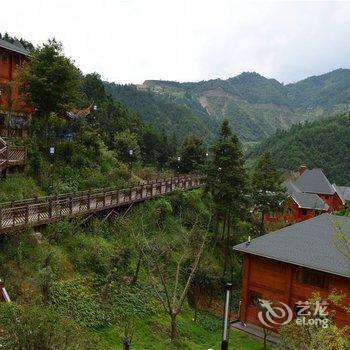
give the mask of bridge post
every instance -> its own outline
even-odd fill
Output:
[[[70,194],[69,201],[69,206],[70,214],[73,214],[73,194]]]
[[[90,206],[91,194],[91,188],[89,188],[88,196],[87,209],[88,210],[90,210]]]
[[[25,223],[28,224],[29,220],[29,204],[26,205],[25,214]]]
[[[52,199],[52,195],[49,199],[49,218],[52,218],[53,214],[53,210]]]

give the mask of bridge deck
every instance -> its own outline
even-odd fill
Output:
[[[62,195],[44,197],[31,199],[9,203],[0,204],[0,233],[3,233],[28,227],[41,225],[62,219],[118,207],[128,205],[175,191],[177,189],[191,189],[199,187],[202,183],[202,177],[179,177],[161,180],[151,183],[144,184],[136,187],[124,189],[108,189],[79,192]]]

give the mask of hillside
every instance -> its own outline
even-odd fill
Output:
[[[217,125],[216,121],[209,116],[196,99],[184,98],[179,103],[175,103],[171,95],[166,96],[157,94],[147,91],[141,91],[132,85],[117,85],[113,83],[104,83],[106,92],[132,110],[138,113],[142,118],[144,122],[152,124],[157,128],[166,130],[169,136],[178,139],[184,138],[187,134],[192,133],[203,136],[206,135],[206,140],[208,141],[213,139]]]
[[[306,120],[311,121],[318,118],[350,110],[350,69],[341,69],[319,76],[311,77],[293,84],[284,85],[274,79],[268,79],[256,73],[243,73],[235,77],[224,80],[219,79],[192,83],[181,83],[170,81],[148,80],[137,89],[161,97],[168,101],[191,110],[200,119],[205,120],[205,124],[210,128],[224,118],[228,118],[236,133],[240,135],[243,141],[258,141],[272,134],[279,129],[287,129],[293,124]],[[133,101],[123,94],[114,96],[122,99],[125,104],[132,108]],[[207,124],[208,119],[212,120],[212,124]],[[142,115],[142,110],[138,110]]]
[[[318,167],[323,169],[330,180],[340,185],[350,185],[350,114],[348,114],[324,119],[303,125],[295,125],[288,131],[280,131],[252,150],[248,156],[251,160],[264,152],[268,151],[272,154],[279,167],[283,169],[292,169],[302,164],[306,164],[309,168]]]

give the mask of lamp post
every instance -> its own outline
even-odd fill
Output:
[[[179,178],[180,172],[180,166],[181,158],[179,155],[177,158],[177,172]]]
[[[221,350],[228,350],[229,338],[229,329],[230,303],[230,299],[232,287],[232,283],[227,283],[225,287],[226,294],[225,297],[224,313],[223,326],[223,330],[221,346]]]
[[[130,176],[131,178],[132,170],[132,165],[133,151],[131,148],[129,151],[129,168]]]
[[[50,184],[51,192],[53,192],[54,188],[53,184],[54,170],[54,163],[55,147],[51,146],[49,150],[50,158],[50,170],[51,168]]]

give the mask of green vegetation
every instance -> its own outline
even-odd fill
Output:
[[[277,165],[281,169],[296,169],[300,164],[305,164],[310,168],[318,167],[323,169],[330,181],[335,182],[339,185],[350,185],[350,162],[348,157],[350,150],[350,115],[340,115],[338,116],[329,118],[303,125],[295,125],[288,131],[280,131],[251,150],[248,155],[249,158],[253,159],[265,152],[269,152],[273,157]]]
[[[284,189],[282,185],[282,177],[278,170],[269,153],[264,153],[259,159],[253,172],[251,184],[252,190],[252,195],[254,207],[254,211],[260,215],[260,235],[265,233],[264,219],[266,214],[270,212],[275,212],[280,208],[281,204],[285,198]]]
[[[232,132],[227,120],[225,120],[221,127],[219,140],[213,146],[213,159],[208,163],[207,168],[206,191],[210,196],[213,202],[215,215],[216,227],[218,233],[220,224],[222,224],[221,243],[223,251],[224,260],[222,276],[232,274],[235,262],[231,247],[237,238],[233,238],[232,232],[238,229],[239,222],[245,220],[247,216],[249,204],[248,195],[248,184],[244,166],[244,160],[238,139]],[[229,280],[234,277],[230,275]]]
[[[158,263],[167,271],[167,287],[171,288],[173,282],[177,283],[180,291],[188,278],[186,268],[182,269],[178,280],[174,279],[178,261],[181,256],[185,235],[201,225],[207,226],[208,210],[202,200],[200,190],[186,193],[177,193],[170,197],[143,204],[126,213],[120,212],[108,222],[96,218],[82,226],[79,220],[68,222],[64,221],[49,225],[40,236],[31,230],[4,237],[0,250],[0,272],[13,303],[0,303],[2,331],[0,337],[3,349],[34,348],[48,349],[53,347],[61,349],[110,349],[128,344],[134,349],[201,349],[205,346],[218,350],[221,336],[221,320],[203,311],[197,311],[196,322],[192,320],[193,314],[186,297],[177,318],[178,341],[170,342],[170,319],[163,306],[160,296],[165,297],[164,290],[153,283],[159,276],[155,269]],[[262,343],[238,332],[231,332],[231,344],[237,344],[237,349],[260,349]],[[203,262],[211,255],[214,236],[208,232]],[[163,250],[170,247],[172,253],[155,257],[149,249]],[[184,266],[193,258],[192,250],[185,249]],[[211,257],[211,264],[219,264],[221,260]],[[142,259],[139,267],[139,255],[142,248]],[[141,235],[140,239],[135,241],[135,235]],[[146,242],[153,243],[149,248]],[[208,279],[217,277],[208,275]]]

